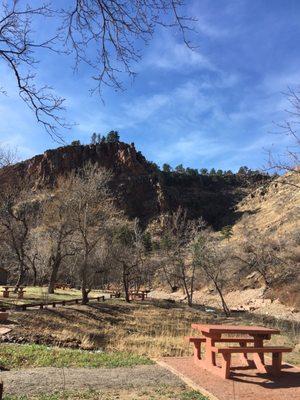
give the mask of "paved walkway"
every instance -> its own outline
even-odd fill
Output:
[[[182,381],[168,370],[157,365],[149,366],[138,366],[130,368],[64,368],[41,368],[14,370],[0,373],[0,377],[3,378],[5,395],[20,395],[49,394],[57,391],[83,389],[112,389],[135,388],[140,388],[152,386],[167,385],[179,387],[183,385]]]
[[[300,400],[300,369],[286,365],[284,366],[282,376],[274,381],[269,379],[271,377],[264,374],[256,374],[254,369],[234,369],[232,379],[225,380],[195,365],[192,357],[170,357],[162,359],[162,362],[174,372],[187,378],[195,384],[200,386],[220,400]]]

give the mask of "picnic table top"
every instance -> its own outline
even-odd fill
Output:
[[[209,324],[192,324],[192,328],[209,334],[218,333],[228,333],[261,334],[278,334],[281,332],[277,329],[270,328],[258,326],[234,325]]]

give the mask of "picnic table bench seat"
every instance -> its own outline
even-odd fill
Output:
[[[225,379],[229,378],[230,374],[231,358],[231,354],[237,353],[241,353],[245,356],[245,360],[248,361],[246,355],[249,353],[253,353],[254,361],[259,372],[264,373],[269,372],[267,366],[263,364],[262,354],[267,353],[272,353],[272,367],[270,370],[271,374],[275,376],[279,376],[281,372],[282,360],[282,353],[287,352],[291,352],[293,348],[271,346],[257,347],[243,347],[224,347],[226,348],[213,347],[210,349],[214,352],[222,355],[222,365],[221,374]]]
[[[206,338],[202,337],[203,338],[197,337],[186,337],[186,340],[194,344],[194,357],[197,359],[201,359],[201,343],[205,343],[206,342]],[[216,342],[221,343],[238,343],[241,345],[239,346],[244,346],[248,343],[254,343],[254,339],[252,338],[221,338],[216,340]]]

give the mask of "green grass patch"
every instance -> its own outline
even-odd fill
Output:
[[[193,390],[192,391],[188,391],[183,393],[180,398],[180,400],[208,400],[208,398],[200,393],[200,392]]]
[[[16,368],[41,367],[106,367],[110,368],[121,367],[129,367],[137,365],[148,365],[153,364],[153,361],[146,357],[125,352],[92,352],[81,350],[76,350],[52,347],[51,348],[41,345],[18,345],[8,344],[1,346],[0,363],[4,367],[9,369]]]

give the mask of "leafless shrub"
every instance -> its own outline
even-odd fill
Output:
[[[173,287],[171,281],[180,282],[186,294],[188,303],[191,307],[193,303],[193,297],[195,281],[196,265],[191,261],[190,252],[190,246],[192,241],[199,231],[200,231],[204,228],[205,224],[202,219],[196,220],[191,220],[187,218],[187,212],[181,208],[177,208],[179,209],[166,217],[161,240],[161,248],[164,258],[162,267],[166,278],[171,287]]]
[[[216,238],[212,234],[209,230],[205,230],[196,236],[193,245],[193,264],[203,272],[208,282],[213,284],[217,292],[220,297],[223,310],[227,316],[230,315],[230,310],[226,303],[223,293],[224,285],[226,281],[226,266],[229,256],[224,245]]]
[[[3,146],[0,145],[0,168],[13,164],[17,159],[17,152],[16,150],[12,150],[11,148]]]
[[[266,288],[270,287],[277,273],[281,272],[281,275],[288,272],[290,267],[288,261],[283,258],[284,242],[277,238],[271,238],[265,234],[262,234],[257,231],[250,232],[245,229],[244,238],[241,249],[242,249],[242,254],[236,254],[235,257],[237,258],[249,267],[251,271],[257,272],[263,279]]]

